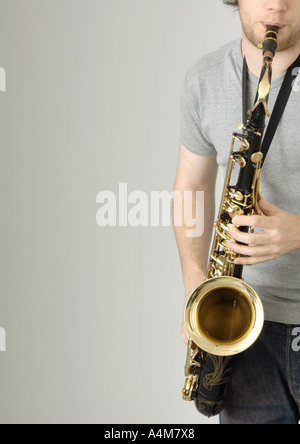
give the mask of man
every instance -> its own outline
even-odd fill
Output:
[[[264,165],[261,180],[263,198],[259,204],[264,216],[238,216],[233,221],[236,226],[255,226],[255,234],[245,234],[236,229],[231,232],[233,239],[249,246],[231,242],[230,249],[243,255],[235,263],[244,265],[243,277],[259,294],[264,305],[266,322],[260,338],[250,349],[234,358],[234,374],[231,396],[221,417],[221,424],[297,424],[300,418],[300,352],[298,347],[300,330],[300,172],[300,93],[294,88]],[[279,45],[273,64],[273,76],[268,109],[272,111],[286,71],[300,54],[300,0],[240,0],[223,3],[238,5],[242,27],[242,39],[225,45],[217,51],[202,58],[187,73],[182,96],[180,155],[174,189],[181,192],[202,190],[205,194],[205,225],[203,237],[195,238],[185,237],[186,227],[174,227],[181,259],[183,276],[187,299],[198,285],[206,279],[208,257],[215,214],[215,186],[218,168],[226,169],[232,132],[236,130],[242,119],[242,81],[243,57],[246,58],[248,69],[248,110],[253,105],[262,66],[262,52],[257,45],[263,41],[267,25],[279,26]],[[186,344],[189,336],[183,323],[182,336]]]

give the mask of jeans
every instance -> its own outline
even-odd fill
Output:
[[[234,371],[231,394],[225,408],[220,417],[220,424],[297,424],[300,420],[300,326],[282,324],[270,322],[265,322],[262,334],[253,346],[246,351],[234,357],[232,361]]]

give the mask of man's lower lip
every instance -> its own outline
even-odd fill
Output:
[[[274,26],[278,27],[279,31],[285,28],[287,26],[285,25],[281,25],[271,24],[263,23],[261,24],[265,27],[263,28],[267,28],[269,26]]]

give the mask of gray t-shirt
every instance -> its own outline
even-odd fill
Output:
[[[240,40],[235,40],[216,51],[203,57],[188,70],[183,89],[181,107],[181,140],[185,147],[192,152],[204,156],[217,153],[217,161],[221,168],[226,169],[229,157],[232,134],[242,120],[242,75],[243,63]],[[287,212],[300,215],[300,98],[300,92],[293,91],[265,162],[261,180],[262,195],[269,202]],[[266,320],[288,324],[300,324],[300,249],[275,260],[249,267],[244,267],[243,277],[258,293],[263,301]],[[249,72],[248,79],[248,109],[253,105],[259,80]],[[268,106],[271,113],[284,77],[284,75],[273,82]]]

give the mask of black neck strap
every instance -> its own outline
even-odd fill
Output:
[[[264,155],[263,162],[264,162],[270,147],[287,104],[291,93],[293,88],[293,83],[298,74],[299,70],[295,69],[300,67],[300,55],[295,61],[289,68],[285,76],[272,113],[265,136],[264,137],[261,150]],[[243,76],[243,119],[244,125],[247,120],[247,71],[248,73],[246,60],[244,57]]]

